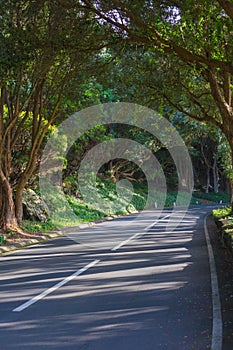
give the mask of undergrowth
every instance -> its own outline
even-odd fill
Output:
[[[228,203],[230,199],[230,198],[229,194],[222,192],[215,193],[213,192],[206,193],[202,192],[194,192],[193,195],[196,198],[202,199],[215,202],[216,203]]]
[[[58,207],[57,213],[48,222],[44,223],[27,221],[23,221],[21,228],[28,232],[47,232],[58,229],[65,226],[73,226],[81,223],[93,221],[111,215],[124,215],[140,211],[144,209],[146,205],[148,209],[156,206],[161,207],[165,206],[170,208],[174,205],[186,205],[190,198],[186,193],[182,193],[172,192],[166,194],[157,192],[153,193],[153,200],[150,199],[150,203],[147,201],[148,197],[148,189],[146,184],[133,184],[132,188],[126,188],[121,196],[118,196],[116,184],[108,180],[104,181],[99,180],[96,185],[96,188],[90,188],[90,196],[93,202],[86,204],[80,195],[76,196],[66,195],[66,201],[65,205],[61,204],[60,198],[53,198],[53,207]],[[220,198],[224,201],[228,198],[226,194],[223,193],[215,194],[194,193],[190,202],[191,205],[200,204],[199,198],[210,198],[214,199],[218,202]],[[95,195],[97,191],[101,199],[100,203],[96,200]]]

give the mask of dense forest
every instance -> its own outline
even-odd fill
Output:
[[[188,149],[193,165],[194,182],[192,204],[198,203],[205,194],[215,195],[216,201],[232,201],[233,195],[233,101],[232,97],[233,55],[233,5],[231,1],[214,0],[162,1],[101,1],[56,0],[45,1],[6,0],[0,8],[1,28],[0,41],[1,45],[0,58],[0,229],[4,233],[26,229],[25,219],[34,220],[27,207],[27,195],[33,192],[36,198],[41,195],[39,183],[39,170],[44,148],[51,134],[60,148],[64,141],[58,133],[59,125],[74,113],[96,105],[130,103],[147,107],[159,114],[178,131]],[[64,160],[57,154],[51,155],[54,161],[62,161],[62,187],[68,201],[77,217],[67,219],[63,224],[73,224],[75,220],[91,220],[106,215],[106,211],[86,204],[80,192],[79,179],[80,164],[91,149],[116,139],[129,139],[144,146],[157,158],[165,176],[167,196],[164,205],[175,205],[177,196],[179,177],[174,160],[168,148],[161,140],[135,124],[126,125],[113,123],[110,118],[108,123],[99,123],[79,136],[70,147]],[[125,179],[133,185],[126,190],[133,193],[131,201],[121,204],[129,211],[142,210],[148,195],[148,180],[139,164],[120,156],[109,160],[108,156],[97,172],[97,188],[110,203],[117,195],[117,182]],[[144,162],[147,155],[143,153],[137,156]],[[50,223],[47,215],[45,220],[54,228],[58,223]],[[116,214],[125,213],[120,208]],[[48,213],[54,209],[49,206]]]

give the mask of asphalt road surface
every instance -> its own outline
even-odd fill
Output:
[[[211,266],[211,252],[207,246],[204,218],[211,210],[209,206],[190,207],[184,218],[182,209],[178,209],[174,212],[168,210],[161,213],[156,211],[147,212],[139,219],[134,215],[99,224],[90,229],[84,230],[78,233],[74,230],[66,236],[0,257],[0,349],[5,350],[53,349],[64,350],[179,350],[206,349],[221,350],[221,321],[219,317],[218,292],[213,266]]]

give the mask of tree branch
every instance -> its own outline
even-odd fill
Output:
[[[220,5],[225,11],[228,16],[233,20],[233,5],[232,1],[226,0],[217,0]]]
[[[222,130],[222,123],[217,120],[211,116],[207,114],[206,114],[202,117],[196,115],[188,111],[183,107],[179,104],[174,102],[171,98],[164,93],[160,91],[157,90],[157,91],[169,104],[175,108],[180,112],[190,117],[191,118],[200,122],[209,122],[215,125]]]
[[[126,14],[136,25],[144,31],[143,35],[140,35],[134,31],[128,26],[123,24],[109,16],[87,0],[83,0],[83,2],[87,6],[83,7],[93,12],[103,19],[108,23],[122,30],[130,36],[134,41],[146,44],[153,45],[167,53],[171,54],[175,54],[183,61],[187,63],[197,63],[202,64],[207,67],[214,68],[219,68],[233,74],[233,67],[231,62],[227,62],[220,60],[215,59],[193,52],[186,48],[178,44],[170,38],[166,38],[151,25],[143,22],[138,15],[133,12],[120,1],[118,0],[112,0],[116,7]]]
[[[222,116],[227,116],[227,118],[232,115],[232,108],[226,101],[221,91],[219,86],[215,75],[213,71],[212,70],[208,70],[207,72],[209,80],[211,91],[214,98],[220,111]]]

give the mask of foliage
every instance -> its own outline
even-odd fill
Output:
[[[6,241],[6,236],[1,234],[0,235],[0,245],[4,244]]]
[[[226,139],[227,138],[222,137],[221,140],[221,141],[218,146],[218,153],[219,161],[222,167],[224,172],[229,179],[233,180],[233,166],[230,160],[231,160],[231,151],[230,146]]]
[[[80,164],[83,159],[89,150],[98,144],[105,141],[112,139],[113,135],[107,131],[107,126],[103,125],[97,125],[97,126],[87,131],[79,137],[69,150],[65,160],[67,164],[63,172],[63,183],[66,193],[75,193],[71,191],[78,187],[77,176]]]
[[[100,219],[108,215],[125,215],[143,210],[146,204],[147,196],[147,185],[139,182],[140,183],[134,183],[130,195],[132,199],[130,203],[126,202],[124,198],[120,199],[121,204],[121,208],[118,212],[110,211],[107,213],[100,208],[98,209],[90,204],[86,204],[80,196],[76,197],[72,195],[66,195],[67,201],[76,215],[68,216],[64,216],[61,212],[53,221],[49,221],[46,223],[36,223],[28,221],[24,221],[21,227],[26,231],[32,232],[45,231],[45,232],[66,226],[73,226],[84,222],[88,222]],[[116,184],[108,179],[99,179],[97,181],[97,187],[100,196],[108,202],[109,208],[111,208],[111,202],[113,203],[117,198]],[[177,197],[177,192],[167,193],[165,206],[173,207],[174,203],[178,205],[183,205],[187,203],[187,197],[185,193],[181,197],[180,203],[176,203]],[[163,203],[163,194],[156,193],[156,198],[158,206]],[[191,204],[201,204],[196,197],[192,197]],[[154,203],[152,203],[152,208],[154,208]]]
[[[0,63],[0,198],[0,228],[16,228],[22,219],[22,194],[26,185],[33,176],[39,160],[41,147],[52,124],[59,122],[64,118],[64,111],[69,111],[77,107],[76,97],[70,95],[71,87],[85,84],[94,69],[98,69],[96,53],[100,51],[104,45],[103,26],[92,20],[94,15],[82,10],[77,2],[75,8],[68,3],[64,4],[59,1],[25,1],[7,0],[0,8],[1,27],[0,42],[1,46]]]
[[[220,234],[221,243],[224,248],[228,247],[232,252],[233,250],[233,224],[232,207],[224,207],[217,209],[213,210],[213,216],[219,228]]]
[[[63,179],[64,186],[66,193],[72,193],[72,188],[74,191],[77,186],[77,176],[80,164],[89,150],[105,141],[123,138],[125,140],[124,144],[127,145],[127,142],[133,140],[138,144],[142,144],[153,152],[158,151],[161,147],[161,143],[148,132],[132,125],[123,125],[119,123],[109,124],[96,126],[96,127],[89,130],[79,137],[70,149],[67,155],[67,168],[64,170]],[[107,174],[115,181],[117,181],[121,178],[125,178],[134,181],[140,178],[142,179],[143,175],[139,168],[139,166],[123,158],[118,158],[110,161],[103,165],[99,171],[100,173]],[[146,161],[148,156],[145,151],[145,148],[140,148],[134,149],[142,165],[144,161]],[[148,119],[148,123],[154,123],[154,120]],[[133,152],[128,153],[129,159]]]
[[[232,214],[231,207],[227,207],[226,206],[216,209],[214,209],[212,213],[215,218],[218,219],[228,217]]]
[[[185,192],[180,194],[180,201],[181,202],[177,203],[177,192],[168,192],[167,195],[166,199],[165,206],[169,207],[173,207],[175,205],[182,206],[187,204],[187,194]],[[196,198],[192,196],[190,204],[193,205],[195,205],[200,204],[200,203],[197,198]]]
[[[107,215],[105,213],[98,210],[92,208],[87,205],[81,200],[71,196],[70,195],[67,199],[77,217],[77,221],[80,222],[89,222],[103,217]]]
[[[214,193],[214,192],[205,193],[201,192],[194,192],[193,195],[196,198],[202,199],[219,203],[222,201],[222,203],[228,203],[230,199],[230,195],[223,192]]]
[[[166,115],[165,107],[167,103],[181,113],[180,117],[185,121],[184,114],[204,123],[210,122],[219,128],[223,133],[230,146],[229,150],[225,147],[219,147],[217,153],[224,154],[223,163],[229,177],[232,178],[232,167],[228,165],[233,149],[233,135],[232,122],[233,118],[232,77],[233,73],[232,58],[233,49],[232,26],[233,13],[231,3],[220,0],[157,1],[157,2],[146,1],[113,0],[109,2],[89,0],[77,1],[50,1],[6,0],[0,8],[1,28],[0,40],[1,46],[0,65],[0,227],[5,229],[17,227],[22,218],[22,195],[24,187],[32,179],[40,157],[41,148],[52,125],[61,122],[66,115],[94,103],[127,100],[149,105]],[[96,133],[83,135],[76,150],[80,156],[78,163],[92,145],[119,134],[119,130],[112,128],[109,134],[99,127]],[[139,142],[147,142],[156,151],[160,146],[141,131],[127,129],[127,137],[132,136]],[[64,178],[66,188],[72,185],[73,169],[66,168]],[[69,188],[67,193],[73,192],[73,188]],[[121,165],[121,172],[126,169]]]
[[[100,0],[97,5],[96,1],[83,0],[84,7],[93,13],[106,24],[117,42],[122,44],[122,54],[117,56],[116,64],[120,63],[119,83],[126,92],[123,97],[131,99],[133,97],[139,98],[140,94],[137,90],[139,88],[142,96],[141,101],[155,106],[165,100],[177,110],[198,121],[205,122],[210,122],[216,126],[222,131],[230,145],[230,151],[233,152],[233,133],[232,129],[233,111],[232,84],[233,68],[232,64],[233,44],[232,36],[233,26],[233,6],[231,2],[213,0],[167,1],[150,2],[146,1],[113,0],[107,3]],[[129,95],[126,94],[129,87]]]
[[[41,222],[37,222],[28,220],[23,220],[22,225],[21,223],[20,228],[26,232],[49,232],[57,229],[60,227],[62,227],[57,223],[55,224],[49,220],[45,223]]]

